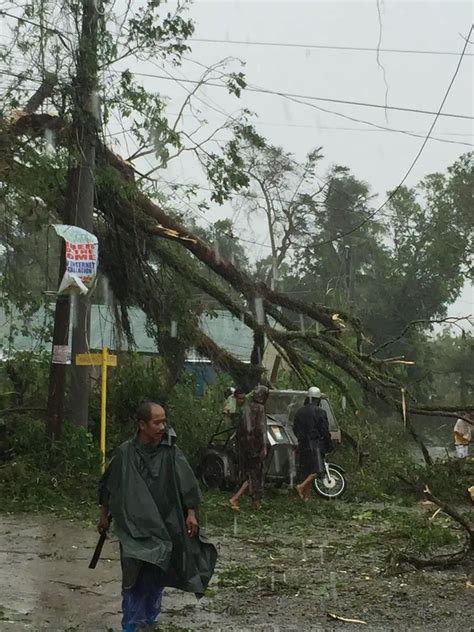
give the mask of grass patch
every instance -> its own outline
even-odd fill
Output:
[[[228,587],[241,588],[250,586],[252,584],[256,583],[256,576],[255,571],[253,571],[247,566],[236,564],[229,564],[219,573],[218,580],[218,586],[223,587]]]

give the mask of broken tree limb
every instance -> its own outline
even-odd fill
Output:
[[[467,535],[466,544],[463,549],[452,554],[440,555],[429,559],[421,558],[403,553],[397,555],[395,561],[398,563],[402,562],[410,564],[420,569],[425,568],[448,568],[472,559],[474,552],[474,525],[469,520],[450,505],[433,495],[428,485],[425,485],[423,492],[426,498],[435,505],[443,512],[448,515],[465,530]]]
[[[433,408],[421,407],[415,407],[410,409],[413,414],[434,417],[438,416],[456,419],[460,418],[472,425],[474,425],[474,421],[470,418],[466,416],[459,412],[453,412],[451,407],[444,409],[444,407]],[[462,410],[470,411],[474,410],[474,407],[470,406],[465,406]]]
[[[293,323],[284,327],[289,333],[287,340],[274,338],[287,353],[291,346],[294,356],[302,356],[301,343],[340,368],[367,391],[385,401],[396,409],[398,402],[392,391],[400,388],[391,371],[379,366],[376,359],[368,359],[340,339],[349,325],[359,341],[363,336],[359,322],[343,312],[315,303],[309,304],[295,300],[260,283],[256,284],[252,277],[216,255],[214,249],[190,231],[179,221],[140,191],[134,177],[134,167],[98,141],[97,148],[98,169],[96,211],[109,231],[117,230],[117,226],[134,236],[133,251],[137,255],[140,248],[139,239],[149,243],[150,238],[160,237],[177,243],[193,256],[193,261],[211,270],[228,286],[224,291],[242,296],[247,302],[245,312],[239,307],[246,323],[261,337],[263,329],[270,338],[268,323],[255,325],[255,319],[249,307],[257,297],[263,299],[266,314],[271,315],[278,323],[290,320],[282,314],[281,307],[296,317],[301,314],[321,324],[332,333],[322,332],[321,336],[310,336],[302,340],[297,339],[301,334],[290,335],[297,329]],[[42,136],[45,129],[55,130],[57,144],[67,147],[74,144],[70,123],[50,114],[28,114],[24,112],[9,121],[2,119],[0,133],[4,144],[5,137],[26,136],[30,139]],[[126,309],[127,299],[122,290],[121,303],[122,317],[126,322]],[[1,177],[8,178],[10,166],[2,161]],[[229,301],[220,293],[221,304],[228,308]],[[119,295],[122,288],[116,286]],[[200,284],[191,279],[198,288]],[[412,409],[412,413],[417,413],[418,409]]]
[[[46,72],[44,80],[34,94],[30,97],[23,111],[27,114],[33,114],[44,102],[44,101],[50,97],[57,82],[57,78],[56,74]]]
[[[250,391],[259,381],[266,384],[266,380],[263,375],[263,370],[261,366],[246,364],[237,359],[231,354],[221,348],[210,338],[202,332],[198,331],[195,348],[198,353],[212,360],[224,371],[230,374],[237,385],[245,390]]]
[[[408,323],[398,335],[390,340],[385,342],[372,351],[370,355],[374,356],[383,349],[393,344],[405,336],[405,335],[411,328],[421,324],[425,326],[431,324],[443,324],[441,323],[455,324],[463,320],[469,320],[470,316],[465,316],[461,317],[448,317],[441,319],[423,319],[413,320]]]
[[[156,246],[155,240],[155,248],[158,255],[160,250],[164,260],[183,276],[218,300],[237,317],[243,316],[245,324],[261,336],[263,328],[273,342],[277,342],[288,352],[289,342],[293,339],[302,339],[316,351],[332,362],[336,362],[342,369],[349,373],[359,384],[363,383],[366,389],[377,395],[380,390],[379,386],[386,387],[392,386],[387,375],[379,373],[377,369],[365,365],[357,356],[356,352],[352,352],[339,341],[335,342],[337,349],[333,349],[333,339],[327,335],[324,340],[312,332],[308,337],[301,331],[278,331],[266,325],[260,325],[251,310],[242,310],[242,306],[238,306],[233,302],[229,293],[217,287],[195,269],[195,262],[191,260],[185,264],[185,258],[178,259],[169,248],[167,252],[165,246]],[[122,204],[116,217],[116,221],[122,223],[124,230],[126,222],[134,221],[137,227],[145,221],[147,233],[149,230],[149,223],[128,204]],[[239,274],[244,278],[244,285],[250,282],[247,276],[237,270],[232,266],[233,271],[230,282],[235,292],[245,292],[245,287],[239,286]],[[107,191],[107,198],[103,199],[99,188],[99,205],[102,210],[113,204],[110,213],[117,212],[116,201]],[[280,311],[272,308],[271,315],[277,317],[284,325],[293,327],[292,323],[282,316]],[[188,250],[196,246],[198,238],[192,240],[187,232],[185,236],[190,246],[186,246]],[[203,243],[203,248],[207,248],[209,256],[215,261],[215,252]],[[177,233],[184,230],[175,223],[169,227]],[[155,226],[152,230],[155,235],[161,235],[161,229]],[[268,297],[263,305],[267,306],[270,302]],[[226,264],[220,260],[216,263],[221,266]],[[252,291],[255,299],[255,290]],[[164,236],[169,239],[169,234]],[[160,215],[160,221],[164,218]],[[229,282],[229,278],[224,279]]]
[[[436,505],[445,513],[462,526],[468,533],[470,542],[470,546],[474,551],[474,524],[471,522],[450,505],[442,501],[433,495],[427,484],[424,490],[425,497]]]

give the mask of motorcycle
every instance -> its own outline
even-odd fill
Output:
[[[220,430],[212,437],[198,468],[198,476],[205,487],[211,489],[230,489],[238,485],[238,465],[234,429],[229,428],[224,430]],[[286,484],[292,488],[296,481],[296,473],[298,469],[297,442],[291,428],[267,415],[267,436],[269,448],[265,464],[265,481],[278,487]],[[343,468],[338,465],[325,462],[325,475],[321,478],[317,478],[314,482],[314,490],[320,496],[328,500],[341,497],[347,486]]]
[[[329,500],[335,499],[341,497],[345,491],[347,486],[343,468],[335,464],[324,461],[325,471],[325,475],[321,478],[316,478],[313,484],[315,492],[322,497]]]

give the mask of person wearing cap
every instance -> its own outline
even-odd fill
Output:
[[[303,406],[296,412],[293,426],[293,430],[298,440],[300,471],[303,481],[295,487],[301,499],[307,502],[311,495],[311,485],[316,478],[324,476],[324,455],[331,442],[327,412],[320,406],[321,400],[321,392],[319,388],[314,386],[308,389],[308,395]]]

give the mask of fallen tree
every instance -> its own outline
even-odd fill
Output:
[[[249,388],[265,377],[261,364],[265,337],[280,351],[305,387],[314,380],[315,371],[324,374],[343,392],[348,392],[340,378],[315,364],[314,356],[320,356],[341,370],[367,392],[381,399],[399,412],[403,413],[400,395],[401,385],[393,370],[393,363],[360,352],[360,340],[365,337],[360,322],[342,311],[333,309],[319,303],[308,303],[291,298],[254,279],[221,256],[208,244],[165,209],[143,193],[135,180],[134,168],[97,139],[96,228],[101,244],[101,265],[122,308],[117,312],[124,332],[131,337],[126,308],[132,305],[139,305],[151,320],[155,320],[158,306],[153,288],[156,276],[147,259],[151,257],[209,296],[252,329],[254,336],[254,350],[251,365],[241,362],[216,345],[196,325],[193,344],[196,349],[232,375],[236,382]],[[24,179],[29,165],[15,161],[15,144],[41,138],[46,130],[54,130],[58,144],[67,148],[72,142],[69,122],[50,114],[35,114],[31,106],[1,123],[0,144],[5,150],[0,172],[3,182],[13,182],[20,171]],[[433,410],[413,405],[409,408],[412,414],[458,416],[454,410],[440,408]],[[314,324],[302,331],[298,323],[302,315]],[[33,100],[35,107],[40,103],[39,99]],[[63,192],[58,189],[58,199]],[[355,402],[348,401],[355,409]]]

